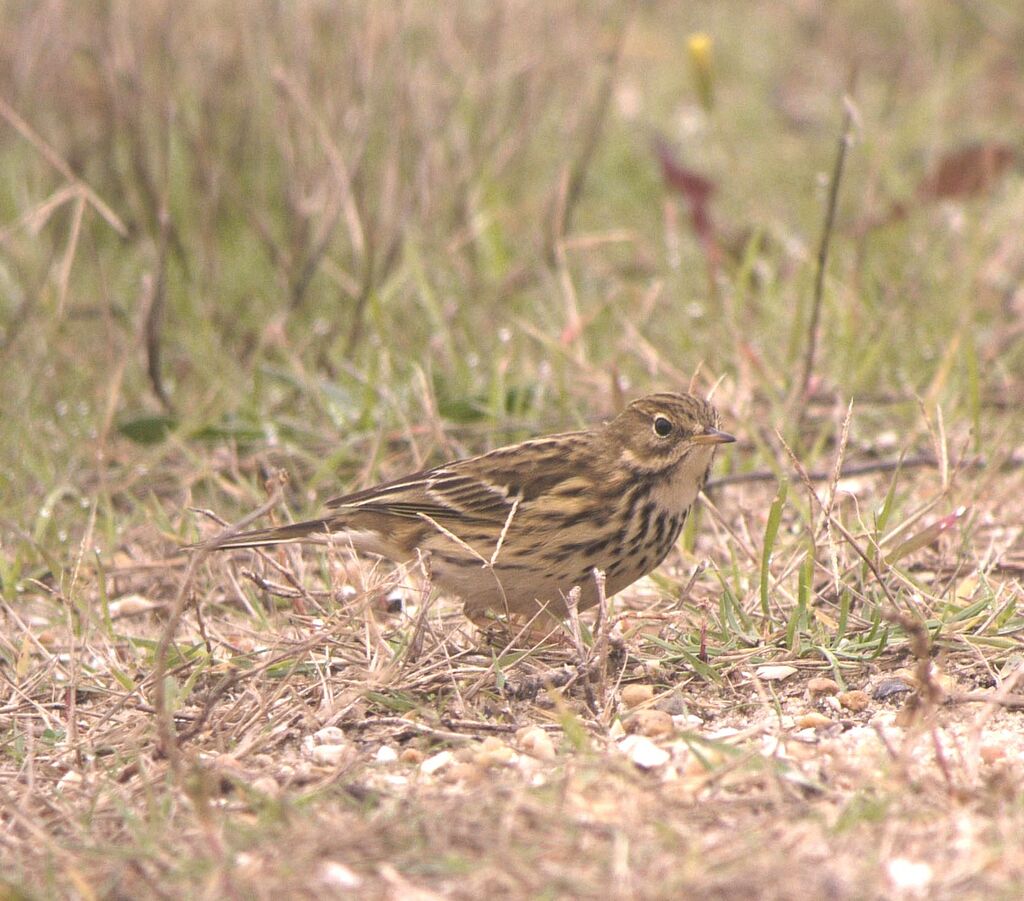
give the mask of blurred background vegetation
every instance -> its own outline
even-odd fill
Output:
[[[731,428],[745,440],[724,468],[780,467],[771,430],[805,427],[810,459],[835,433],[835,410],[856,399],[865,447],[887,434],[889,450],[930,445],[918,405],[974,428],[974,448],[1013,447],[1022,426],[1000,416],[1020,395],[1024,196],[1017,155],[1023,111],[1024,22],[1015,3],[808,2],[491,3],[61,2],[6,2],[0,14],[0,516],[6,592],[20,573],[71,557],[93,511],[99,546],[110,550],[139,518],[157,522],[165,536],[193,536],[178,512],[197,498],[241,511],[260,497],[261,470],[232,471],[209,498],[207,475],[232,469],[221,450],[269,449],[304,477],[295,503],[411,465],[608,415],[626,398],[654,389],[714,386]],[[809,338],[815,263],[847,94],[853,114],[810,384],[799,384]],[[794,415],[815,402],[822,426]]]

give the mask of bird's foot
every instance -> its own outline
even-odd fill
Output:
[[[560,646],[572,644],[561,620],[542,611],[530,616],[514,613],[502,616],[490,610],[474,610],[466,609],[466,615],[482,634],[488,644],[499,647],[518,646],[556,645]]]

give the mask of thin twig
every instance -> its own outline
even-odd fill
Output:
[[[99,214],[122,238],[128,238],[128,230],[121,220],[105,202],[83,181],[76,175],[67,163],[47,142],[43,140],[21,116],[0,95],[0,116],[4,119],[26,140],[33,145],[45,160],[80,191]]]
[[[598,600],[597,605],[597,617],[594,629],[594,642],[591,657],[596,661],[598,673],[598,686],[599,706],[603,721],[610,719],[607,715],[607,669],[610,646],[610,629],[611,623],[608,615],[606,589],[606,573],[595,566],[591,571],[594,580]],[[610,721],[605,724],[611,726]]]
[[[844,114],[835,162],[830,180],[825,219],[818,250],[814,289],[810,319],[808,325],[808,337],[802,373],[794,399],[799,406],[798,424],[802,424],[806,407],[805,400],[814,369],[826,271],[838,200],[838,195],[848,149],[852,141],[852,127],[854,119],[854,106],[851,98],[847,95],[844,99]]]
[[[1004,695],[998,692],[974,691],[972,692],[956,692],[946,696],[947,702],[955,704],[964,703],[983,703],[992,707],[1001,707],[1009,709],[1024,709],[1024,695],[1016,694]]]
[[[58,305],[57,318],[61,319],[66,308],[71,272],[79,241],[87,201],[85,193],[80,191],[73,209],[71,226],[64,257],[61,263],[58,284]]]
[[[198,564],[221,542],[225,541],[268,512],[278,504],[283,493],[284,479],[279,475],[274,481],[269,498],[265,503],[217,536],[216,540],[196,546],[189,561],[154,655],[152,704],[156,712],[157,740],[160,751],[168,758],[172,769],[177,770],[179,763],[179,749],[175,734],[173,713],[168,709],[165,682],[167,676],[168,652],[190,596],[190,589]]]
[[[159,234],[157,248],[156,273],[147,275],[143,290],[144,296],[142,307],[142,328],[147,372],[154,394],[166,412],[172,412],[173,406],[163,383],[161,363],[162,338],[166,304],[167,280],[167,255],[169,243],[170,216],[166,208],[162,206],[158,214],[159,222]]]
[[[579,604],[581,596],[581,586],[575,585],[570,590],[566,598],[566,605],[568,613],[569,633],[575,651],[577,676],[582,679],[584,688],[584,699],[591,712],[596,715],[599,711],[589,676],[590,659],[582,639],[582,633],[579,616]]]

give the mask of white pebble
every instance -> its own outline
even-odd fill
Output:
[[[352,750],[349,745],[331,744],[316,745],[312,750],[311,755],[312,760],[318,764],[330,766],[339,766],[351,756]]]
[[[382,745],[378,750],[375,756],[376,763],[387,764],[392,763],[398,760],[398,754],[396,750],[390,746]]]
[[[342,744],[345,740],[345,734],[340,728],[333,726],[327,726],[314,733],[314,743],[321,745],[333,745]]]
[[[765,665],[757,668],[756,675],[763,681],[781,681],[786,679],[797,673],[798,669],[790,665]]]
[[[539,727],[533,727],[526,730],[519,738],[519,745],[524,752],[532,757],[542,760],[550,760],[555,758],[556,754],[553,742],[547,732]]]
[[[651,769],[662,766],[668,762],[671,756],[668,751],[660,747],[644,736],[638,734],[628,735],[628,736],[618,743],[619,749],[637,766],[643,769]]]
[[[350,890],[359,888],[363,881],[361,877],[344,864],[334,861],[326,861],[320,866],[319,879],[324,886],[342,890]]]
[[[887,873],[890,881],[894,888],[909,895],[916,897],[925,897],[934,875],[931,865],[927,863],[914,861],[904,858],[893,858],[888,862]]]
[[[449,750],[445,750],[434,755],[424,760],[420,766],[420,771],[427,775],[431,775],[451,765],[455,760],[454,754]]]

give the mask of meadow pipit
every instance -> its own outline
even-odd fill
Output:
[[[688,394],[660,393],[637,399],[612,421],[592,429],[536,438],[429,469],[328,501],[328,512],[321,518],[275,528],[246,532],[205,545],[211,548],[254,548],[330,533],[352,548],[402,562],[423,553],[432,582],[464,600],[465,614],[478,623],[490,612],[532,617],[542,610],[556,619],[567,615],[566,598],[573,586],[580,586],[579,609],[594,605],[598,598],[593,568],[604,570],[609,597],[657,567],[675,544],[689,508],[708,478],[716,446],[736,439],[718,429],[719,414],[707,401]]]

